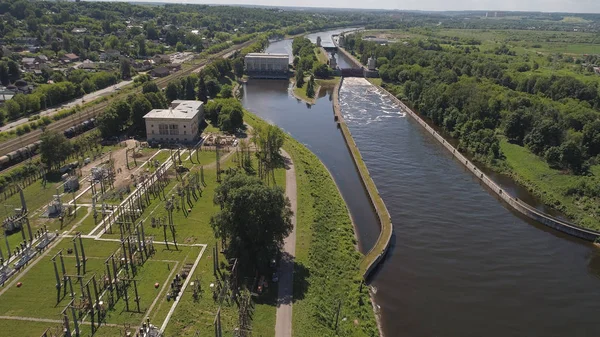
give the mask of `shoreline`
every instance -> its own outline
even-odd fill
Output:
[[[387,96],[395,102],[409,115],[416,121],[439,142],[463,165],[490,190],[494,192],[494,196],[500,198],[502,202],[507,204],[513,210],[541,224],[567,234],[592,242],[596,241],[600,236],[600,232],[584,228],[564,220],[559,219],[536,209],[532,206],[509,194],[505,191],[459,151],[446,140],[443,136],[430,126],[420,116],[392,94],[380,86],[372,83],[371,84],[381,90]]]

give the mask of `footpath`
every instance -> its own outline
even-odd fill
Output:
[[[291,204],[293,229],[289,236],[284,240],[284,251],[280,260],[278,273],[279,273],[278,295],[276,315],[275,337],[292,337],[292,311],[293,289],[293,278],[296,240],[296,226],[297,198],[296,175],[294,166],[290,155],[282,150],[283,155],[286,163],[286,188],[285,193]]]

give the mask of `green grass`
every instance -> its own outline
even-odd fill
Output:
[[[546,162],[522,146],[509,143],[503,139],[501,143],[501,149],[506,158],[506,162],[510,168],[512,177],[519,183],[527,187],[530,191],[538,196],[547,204],[563,212],[582,226],[600,231],[600,223],[598,219],[600,215],[600,200],[584,197],[566,195],[567,190],[578,186],[585,181],[594,185],[594,177],[572,175],[562,171],[550,168]],[[600,172],[600,165],[591,167],[592,174],[597,177]]]
[[[315,53],[320,63],[324,64],[328,64],[328,56],[325,52],[324,53],[322,48],[315,48]]]
[[[307,96],[306,91],[308,85],[309,84],[305,83],[302,88],[298,88],[295,84],[293,88],[293,93],[296,98],[301,100],[307,103],[312,105],[315,104],[317,96],[318,90],[318,85],[315,89],[315,97],[311,98]]]
[[[341,299],[343,301],[341,316],[348,319],[340,324],[338,336],[379,336],[366,286],[360,291],[361,276],[359,266],[362,256],[356,249],[357,242],[354,233],[354,229],[345,203],[330,174],[318,158],[304,146],[287,135],[284,149],[292,156],[296,170],[298,193],[297,227],[296,232],[296,263],[294,277],[293,336],[305,337],[314,336],[335,336],[333,316],[335,308]],[[266,123],[250,113],[246,112],[244,121],[253,126]]]

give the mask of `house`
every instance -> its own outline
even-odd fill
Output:
[[[73,28],[71,32],[71,33],[76,34],[82,34],[87,32],[87,29],[85,28]]]
[[[195,142],[199,137],[199,125],[204,119],[203,102],[199,101],[185,100],[174,100],[168,109],[153,109],[143,117],[145,121],[147,138],[148,142],[185,143]]]
[[[595,74],[600,75],[600,67],[593,67],[593,69],[595,73]]]
[[[121,56],[120,51],[112,49],[108,49],[100,54],[100,59],[101,61],[105,61],[117,59]]]
[[[153,62],[154,60],[155,64],[169,63],[170,61],[170,56],[168,55],[162,54],[158,54],[153,57]]]
[[[181,70],[181,64],[177,63],[171,63],[164,66],[167,68],[172,72],[175,72]]]
[[[26,57],[21,60],[21,63],[24,69],[34,69],[35,67],[35,58]]]
[[[77,54],[70,53],[69,54],[65,54],[61,59],[62,61],[66,63],[75,62],[79,61],[79,56],[75,55]]]
[[[36,62],[39,62],[40,64],[47,63],[49,59],[48,58],[46,55],[42,54],[39,55],[35,57]]]
[[[164,77],[168,76],[171,72],[169,68],[165,67],[159,67],[152,70],[151,75],[154,77]]]

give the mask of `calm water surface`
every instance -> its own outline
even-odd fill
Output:
[[[377,289],[376,301],[381,307],[384,332],[387,336],[600,336],[600,254],[592,245],[530,222],[509,211],[491,195],[435,140],[388,99],[363,79],[346,79],[340,93],[343,113],[365,161],[391,214],[395,232],[394,244],[384,264],[374,275],[373,284]],[[379,228],[342,137],[333,120],[330,93],[322,92],[317,104],[310,108],[289,95],[287,81],[252,80],[245,87],[244,106],[265,119],[281,127],[316,153],[332,173],[343,194],[356,224],[362,250],[366,251],[373,245],[379,233]]]

